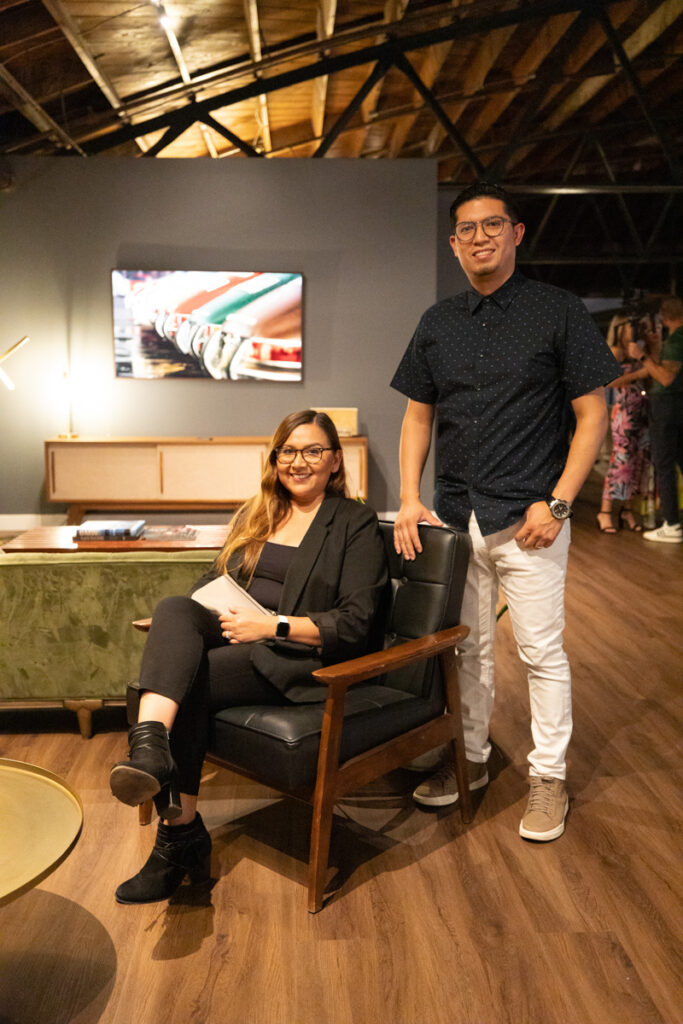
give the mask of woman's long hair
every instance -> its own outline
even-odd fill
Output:
[[[607,341],[615,356],[619,362],[624,362],[628,360],[628,352],[627,348],[628,344],[631,340],[635,340],[633,329],[632,320],[624,316],[624,314],[615,314],[608,328]]]
[[[241,573],[251,578],[264,544],[277,528],[289,514],[291,502],[289,491],[281,484],[277,473],[276,450],[284,444],[293,431],[301,425],[314,424],[324,431],[331,449],[341,452],[341,445],[335,425],[327,414],[309,409],[290,414],[279,425],[270,442],[269,452],[262,475],[260,492],[241,506],[233,518],[225,544],[216,562],[217,571],[224,573],[234,553],[241,552],[242,557],[238,564]],[[325,492],[330,495],[347,496],[345,471],[342,453],[339,468],[330,476]]]

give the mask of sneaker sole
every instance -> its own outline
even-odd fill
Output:
[[[541,832],[536,832],[524,828],[523,819],[520,823],[519,830],[520,837],[539,842],[551,841],[562,835],[565,830],[565,822],[569,807],[568,801],[567,801],[562,822],[554,828]]]
[[[454,795],[446,794],[436,797],[432,797],[417,795],[417,791],[413,791],[413,799],[418,803],[425,806],[432,806],[436,807],[445,806],[456,803],[459,798],[459,793]],[[470,793],[488,785],[489,779],[487,771],[482,778],[475,781],[469,785]]]
[[[120,801],[130,806],[137,806],[159,794],[161,788],[159,782],[154,776],[139,769],[123,765],[112,768],[110,775],[110,786],[112,794]]]
[[[671,543],[678,544],[683,542],[683,537],[680,536],[676,537],[651,537],[643,536],[646,541],[658,543]]]

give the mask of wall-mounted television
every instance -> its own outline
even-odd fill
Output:
[[[222,380],[302,381],[302,275],[297,273],[250,271],[161,271],[116,269],[112,273],[112,285],[115,371],[118,378],[155,379],[174,377]]]

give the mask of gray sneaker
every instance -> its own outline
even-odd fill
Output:
[[[459,797],[458,788],[454,765],[448,762],[433,775],[418,786],[413,793],[413,799],[419,804],[429,806],[445,806],[455,803]],[[486,763],[477,763],[467,760],[467,768],[470,792],[487,786],[489,780]]]
[[[565,820],[568,810],[568,797],[564,780],[549,777],[529,776],[530,792],[527,807],[519,828],[519,833],[523,838],[539,841],[550,841],[563,834],[565,826]]]

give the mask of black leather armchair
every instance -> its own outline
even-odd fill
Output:
[[[393,551],[393,523],[381,522],[380,527],[385,544],[392,583],[392,598],[387,620],[385,650],[317,671],[316,677],[328,686],[327,702],[307,705],[234,707],[218,712],[213,718],[208,760],[313,804],[307,908],[314,913],[322,907],[334,805],[343,796],[441,744],[450,742],[459,784],[461,813],[465,823],[471,820],[455,654],[456,644],[468,635],[468,626],[458,624],[469,553],[469,536],[447,528],[420,526],[423,553],[410,563]],[[141,620],[136,628],[148,628],[149,620]]]

